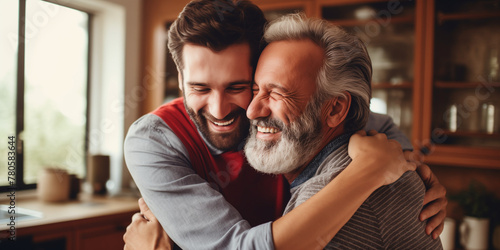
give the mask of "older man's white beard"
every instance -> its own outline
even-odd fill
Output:
[[[247,159],[251,166],[260,172],[272,174],[280,174],[289,173],[304,165],[315,156],[319,149],[321,142],[321,123],[319,119],[320,115],[320,108],[308,106],[300,118],[287,126],[280,121],[267,119],[259,120],[252,120],[251,131],[244,149]],[[267,126],[271,123],[273,127],[277,127],[282,131],[281,138],[275,142],[270,142],[262,141],[256,138],[257,131],[256,124]]]

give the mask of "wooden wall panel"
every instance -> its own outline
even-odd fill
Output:
[[[164,86],[164,80],[165,69],[164,64],[166,51],[165,36],[166,36],[165,23],[175,20],[175,19],[189,1],[185,0],[168,1],[162,0],[147,0],[143,2],[143,9],[142,56],[141,81],[140,86],[141,104],[140,115],[146,114],[162,104],[163,100]]]

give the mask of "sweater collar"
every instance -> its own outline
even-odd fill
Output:
[[[334,139],[324,147],[306,167],[299,175],[299,176],[291,182],[290,188],[296,187],[302,184],[311,178],[315,175],[317,170],[321,164],[326,158],[328,156],[336,150],[343,145],[347,143],[352,135],[352,133],[346,133],[348,134],[343,134],[339,136]]]

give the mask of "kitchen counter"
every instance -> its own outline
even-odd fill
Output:
[[[47,249],[64,249],[91,250],[104,249],[108,250],[115,249],[123,249],[123,242],[122,237],[128,224],[131,222],[131,218],[133,214],[139,211],[139,209],[136,197],[119,197],[95,196],[84,194],[80,194],[78,200],[63,202],[52,203],[40,201],[36,197],[30,198],[25,198],[16,200],[16,212],[27,209],[42,213],[41,218],[32,218],[24,220],[20,218],[15,220],[15,235],[17,244],[23,243],[28,244],[30,247],[51,246]],[[11,232],[8,222],[0,224],[0,248],[2,248],[2,238],[6,242]],[[2,200],[0,205],[7,205],[8,201]]]
[[[86,219],[109,215],[134,212],[139,211],[137,200],[137,198],[129,197],[92,196],[87,194],[80,194],[78,200],[63,202],[50,203],[41,201],[36,198],[16,201],[16,208],[21,208],[33,210],[40,212],[43,214],[42,218],[38,218],[16,221],[16,229],[62,222]],[[0,225],[0,231],[9,229],[7,225]],[[1,204],[6,204],[6,202],[2,202]]]
[[[81,220],[109,215],[134,212],[139,211],[137,200],[137,198],[129,197],[92,196],[87,194],[80,194],[78,200],[63,202],[50,203],[41,201],[36,198],[16,201],[16,208],[23,208],[37,211],[43,213],[42,218],[38,218],[16,221],[16,229],[64,222],[69,221]],[[0,231],[9,229],[7,225],[3,224],[0,227]],[[2,202],[1,204],[6,204],[6,202]]]

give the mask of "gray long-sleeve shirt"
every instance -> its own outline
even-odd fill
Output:
[[[182,143],[162,119],[152,114],[147,114],[139,119],[130,127],[125,142],[125,159],[129,170],[147,204],[167,233],[182,249],[274,249],[271,227],[271,222],[252,227],[244,220],[236,209],[226,201],[220,192],[195,173],[191,165],[188,152]],[[388,116],[371,113],[366,129],[373,129],[387,134],[389,138],[398,140],[404,149],[412,149],[411,145]],[[217,155],[223,153],[207,143],[212,154]]]

